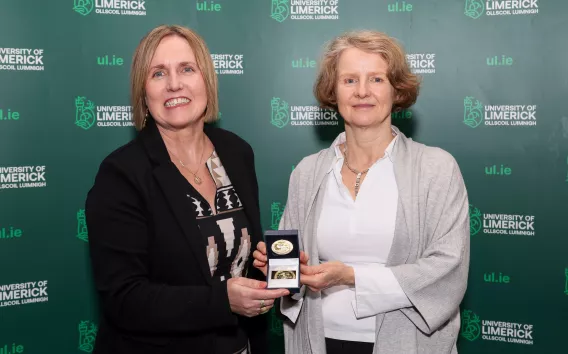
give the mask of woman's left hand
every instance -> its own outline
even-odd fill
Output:
[[[300,268],[301,272],[300,282],[304,285],[308,286],[314,292],[323,290],[336,285],[354,285],[355,283],[354,269],[339,261],[333,261],[313,266],[304,265],[302,264]]]

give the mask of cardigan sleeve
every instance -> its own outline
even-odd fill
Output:
[[[370,263],[365,264],[353,264],[350,266],[354,269],[355,283],[355,298],[351,303],[355,316],[359,319],[412,306],[408,298],[404,292],[390,268],[386,267],[382,264]]]
[[[432,333],[446,323],[457,310],[466,290],[469,266],[469,240],[470,236],[468,199],[464,182],[457,163],[452,156],[447,175],[440,178],[436,178],[430,181],[430,192],[426,204],[426,219],[436,214],[436,224],[429,226],[434,230],[421,255],[414,263],[394,266],[390,268],[410,301],[414,307],[400,309],[420,330],[426,333]],[[436,191],[431,191],[434,184]]]
[[[95,285],[100,297],[102,310],[106,318],[112,325],[127,331],[154,333],[197,332],[225,326],[237,326],[237,318],[231,311],[225,282],[202,286],[198,285],[186,286],[150,282],[149,248],[150,234],[148,226],[152,221],[148,218],[142,193],[130,173],[118,162],[105,160],[101,165],[93,187],[90,191],[86,203],[86,215],[89,234],[89,244]]]
[[[301,162],[292,173],[290,177],[288,192],[288,196],[284,212],[279,225],[279,230],[298,230],[301,234],[301,226],[300,222],[301,218],[299,201],[302,200],[300,196],[300,176],[302,164]],[[283,297],[280,306],[281,313],[295,323],[299,315],[303,302],[304,295],[306,291],[306,286],[302,285],[299,292],[295,294]],[[303,250],[302,242],[300,242],[300,249]],[[300,233],[300,240],[302,236]]]

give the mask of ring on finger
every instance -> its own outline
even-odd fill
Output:
[[[265,304],[264,299],[261,299],[260,302],[260,307],[261,309],[265,307]]]
[[[269,308],[267,307],[261,307],[260,314],[264,314],[268,312],[269,310]]]

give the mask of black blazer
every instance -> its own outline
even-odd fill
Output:
[[[94,353],[105,354],[212,353],[212,344],[217,334],[240,325],[247,330],[254,354],[268,352],[266,314],[249,319],[231,313],[226,283],[214,282],[211,277],[205,250],[206,243],[199,230],[186,194],[187,182],[170,159],[163,141],[153,120],[149,119],[147,125],[133,141],[111,153],[102,163],[86,202],[86,216],[89,233],[89,245],[95,284],[100,298],[101,315]],[[250,145],[234,134],[221,129],[206,126],[205,132],[213,144],[244,206],[252,231],[252,250],[262,238],[259,207],[258,186],[255,172],[254,155]],[[249,259],[248,277],[264,280],[262,273],[252,267],[252,253]]]

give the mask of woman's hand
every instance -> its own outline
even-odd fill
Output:
[[[267,312],[273,307],[274,299],[284,296],[289,295],[288,289],[279,289],[271,290],[265,289],[268,283],[261,281],[240,277],[236,278],[232,278],[227,281],[227,289],[231,310],[233,312],[248,317],[253,317]]]
[[[304,285],[308,286],[314,292],[320,291],[336,285],[354,285],[355,283],[354,269],[339,261],[333,261],[314,266],[302,265],[300,267],[301,273],[300,282]]]
[[[262,241],[257,244],[257,249],[253,253],[254,262],[253,263],[254,267],[262,271],[266,277],[267,271],[267,265],[266,244]],[[309,258],[303,251],[300,251],[300,264],[307,265]]]

